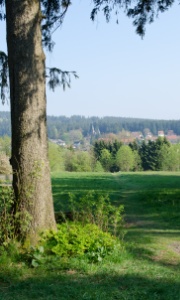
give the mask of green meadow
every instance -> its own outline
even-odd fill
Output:
[[[62,299],[71,300],[107,300],[142,300],[180,300],[180,173],[156,172],[124,173],[64,173],[52,173],[52,183],[55,209],[56,213],[67,208],[67,202],[70,194],[75,194],[78,198],[92,190],[102,194],[108,194],[114,205],[124,204],[124,221],[122,251],[106,258],[101,263],[89,263],[83,258],[59,259],[33,269],[21,262],[13,261],[8,256],[0,258],[0,300],[57,300]]]

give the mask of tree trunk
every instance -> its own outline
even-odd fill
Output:
[[[49,165],[47,154],[46,110],[45,77],[45,56],[42,48],[41,19],[40,0],[6,0],[7,43],[8,47],[8,57],[10,80],[11,115],[12,137],[12,153],[11,162],[13,170],[13,186],[15,194],[15,200],[13,210],[19,236],[29,240],[30,243],[36,243],[39,232],[45,229],[56,229],[53,206]]]

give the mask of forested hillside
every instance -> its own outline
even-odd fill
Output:
[[[10,113],[8,112],[0,112],[0,136],[8,135],[9,137],[11,134],[10,118]]]
[[[69,117],[61,116],[57,117],[53,116],[47,116],[48,128],[48,138],[55,139],[62,138],[64,133],[73,130],[81,130],[84,137],[92,133],[92,131],[99,132],[102,134],[111,133],[117,133],[123,130],[123,129],[131,132],[136,131],[143,132],[147,128],[151,131],[153,135],[157,135],[159,130],[163,130],[165,134],[170,130],[173,130],[175,134],[180,135],[180,120],[159,120],[141,119],[135,118],[113,117],[94,117],[74,116]],[[10,135],[10,112],[0,112],[0,136],[6,135]]]

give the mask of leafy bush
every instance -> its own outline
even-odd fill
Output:
[[[90,153],[84,151],[76,150],[70,149],[72,150],[67,150],[65,157],[65,169],[66,171],[75,172],[88,172],[92,171],[92,158],[90,154]]]
[[[32,216],[26,211],[24,209],[23,213],[17,211],[15,214],[14,199],[14,193],[12,187],[7,186],[3,186],[1,187],[0,188],[0,244],[4,244],[2,245],[7,246],[13,241],[14,242],[19,234],[18,230],[21,225],[21,240],[23,241],[24,236],[22,234],[26,233],[31,225]],[[16,205],[18,205],[17,202]]]
[[[12,173],[12,169],[9,162],[9,157],[4,153],[0,153],[0,174],[10,174]]]
[[[111,235],[110,233],[104,232],[100,229],[94,224],[87,224],[84,226],[77,222],[69,222],[58,225],[58,231],[48,231],[43,234],[41,243],[46,253],[51,254],[53,253],[62,257],[64,256],[66,257],[87,255],[91,261],[100,261],[108,254],[113,251],[116,247],[120,247],[120,243],[118,239]]]
[[[39,246],[35,247],[31,246],[28,248],[22,249],[25,251],[22,251],[21,255],[21,259],[28,265],[35,268],[39,266],[40,265],[46,264],[47,260],[47,256],[44,252],[44,248],[41,246]]]
[[[94,167],[94,172],[104,172],[104,170],[102,164],[101,165],[100,161],[97,161]]]
[[[0,244],[4,244],[5,245],[7,244],[9,240],[13,239],[15,234],[14,229],[14,223],[12,214],[11,209],[13,202],[13,193],[12,188],[8,187],[1,187],[0,190]]]
[[[73,194],[69,193],[69,199],[66,204],[66,208],[71,214],[71,219],[75,221],[80,222],[84,225],[89,223],[97,225],[102,231],[106,232],[110,232],[114,235],[119,235],[122,233],[123,219],[123,215],[124,207],[123,205],[115,206],[111,204],[108,194],[99,194],[94,191],[89,191],[88,193],[79,198]],[[64,218],[66,221],[66,216],[64,213]]]
[[[51,142],[49,142],[48,145],[48,155],[50,164],[50,168],[52,172],[59,171],[64,171],[64,154],[65,150],[61,147],[60,146],[55,144]]]

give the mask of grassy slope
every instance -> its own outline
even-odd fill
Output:
[[[20,264],[14,266],[1,263],[0,282],[0,300],[25,300],[36,299],[41,300],[75,299],[79,300],[83,299],[100,300],[120,299],[139,300],[143,299],[180,300],[180,294],[180,174],[158,173],[128,173],[108,174],[62,173],[53,175],[53,191],[56,211],[60,210],[60,202],[66,203],[69,191],[80,195],[90,190],[95,190],[101,193],[109,193],[111,200],[115,203],[123,203],[125,206],[126,233],[125,238],[126,248],[120,255],[109,258],[100,265],[87,265],[84,260],[73,259],[69,261],[62,261],[58,264],[35,270],[27,269]]]

